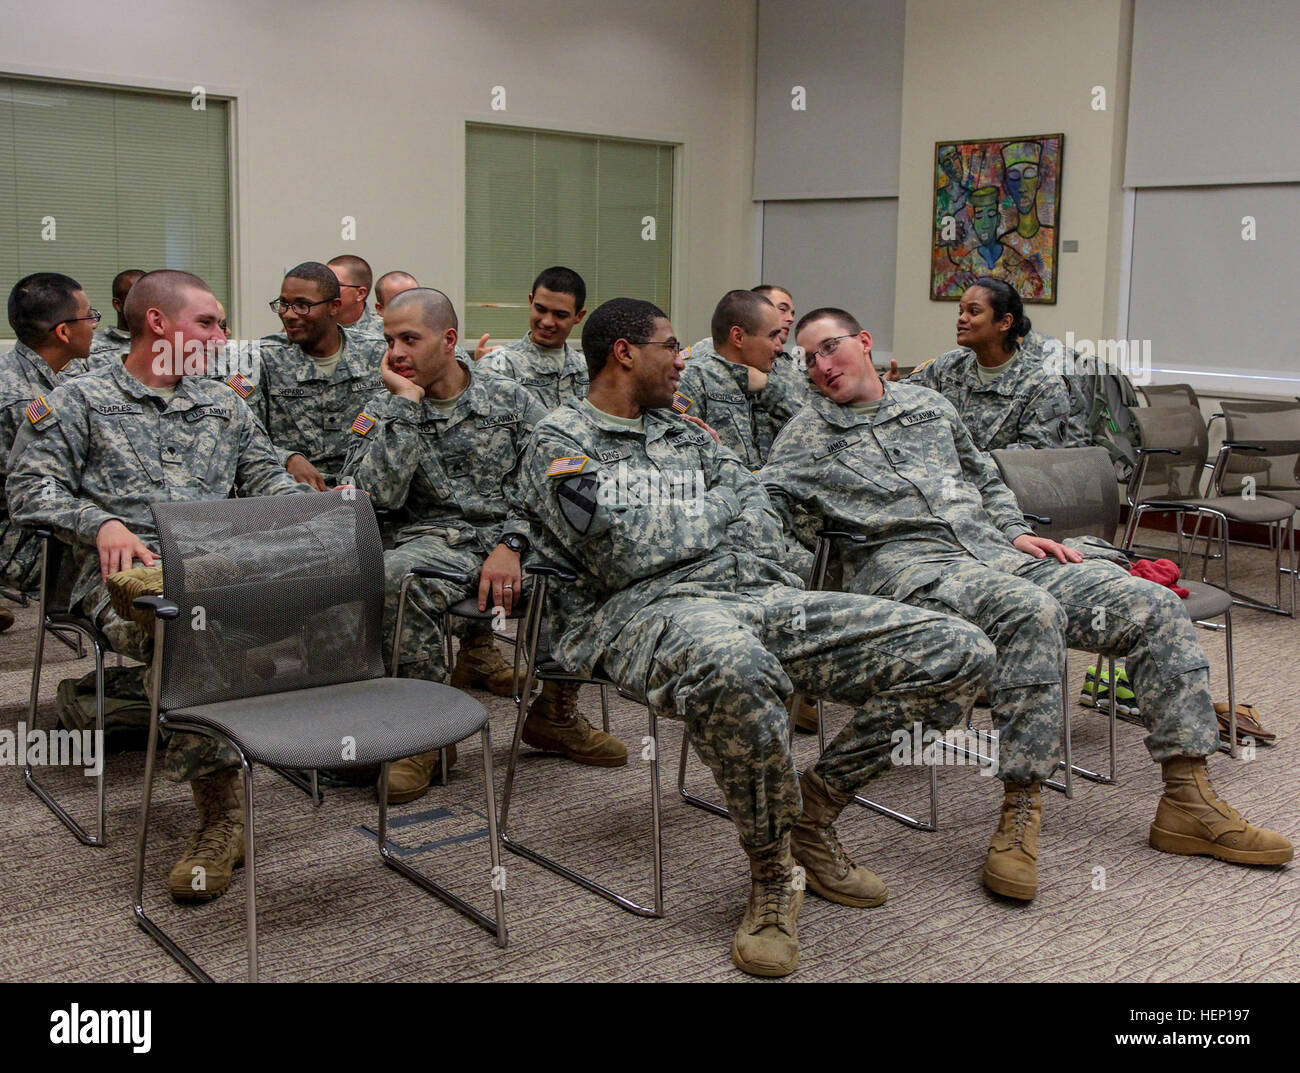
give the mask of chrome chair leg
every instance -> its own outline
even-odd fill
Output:
[[[683,726],[682,746],[678,771],[677,786],[680,797],[687,804],[723,818],[729,818],[730,814],[727,808],[694,794],[687,790],[685,785],[687,764],[689,755],[689,736],[687,729]]]

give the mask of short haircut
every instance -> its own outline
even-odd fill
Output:
[[[590,377],[594,380],[603,370],[618,338],[639,344],[648,340],[653,332],[655,319],[666,318],[666,314],[658,307],[647,301],[630,298],[614,298],[603,303],[584,320],[582,335],[582,345]]]
[[[762,295],[770,300],[774,292],[779,292],[788,296],[793,300],[793,294],[789,289],[778,285],[766,284],[761,284],[752,288],[753,292]]]
[[[323,299],[334,299],[339,298],[341,293],[338,279],[334,272],[327,266],[318,262],[310,261],[299,264],[285,273],[285,279],[292,278],[318,283]]]
[[[387,303],[390,299],[385,293],[385,284],[409,280],[412,287],[419,287],[418,281],[410,273],[400,270],[394,270],[386,273],[378,278],[375,283],[374,294],[377,300]]]
[[[373,274],[370,265],[361,257],[349,254],[335,256],[327,263],[330,268],[338,267],[343,269],[348,276],[350,281],[357,285],[365,286],[369,291],[373,286]]]
[[[112,297],[119,302],[125,300],[130,289],[138,279],[146,274],[144,270],[138,269],[127,269],[118,273],[114,278],[111,285]]]
[[[133,340],[143,334],[146,326],[146,313],[149,308],[158,308],[170,317],[176,315],[183,306],[187,291],[196,290],[212,293],[205,281],[192,273],[175,270],[159,270],[145,274],[133,284],[126,298],[123,311]]]
[[[450,299],[440,290],[424,287],[416,287],[402,292],[385,305],[385,313],[402,310],[408,306],[416,306],[420,309],[423,321],[432,330],[441,331],[447,328],[458,328],[458,319]]]
[[[585,307],[587,290],[584,280],[576,271],[562,266],[553,266],[541,271],[534,281],[530,293],[535,294],[539,286],[553,292],[573,296],[575,304],[575,312],[581,312]]]
[[[715,308],[711,322],[712,338],[715,348],[726,342],[732,326],[739,325],[746,333],[754,334],[761,328],[764,308],[774,308],[773,304],[764,296],[749,290],[732,290],[723,296]]]
[[[835,319],[847,333],[857,334],[863,330],[860,324],[849,312],[837,307],[820,307],[805,314],[797,323],[794,333],[796,337],[809,324],[819,319],[828,318]]]
[[[7,311],[9,323],[19,341],[31,348],[44,342],[56,325],[77,315],[76,293],[82,290],[81,285],[69,276],[51,272],[41,272],[26,276],[15,284],[9,295]]]

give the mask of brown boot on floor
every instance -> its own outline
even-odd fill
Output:
[[[816,734],[818,729],[818,715],[815,703],[806,698],[802,698],[794,722],[795,730],[801,733]],[[786,711],[790,710],[789,703]],[[792,703],[794,698],[790,698]]]
[[[475,688],[486,689],[495,695],[503,697],[513,697],[515,693],[513,667],[498,650],[491,635],[477,635],[465,639],[458,653],[456,663],[451,675],[450,684],[458,689]]]
[[[1177,757],[1162,763],[1165,790],[1149,833],[1150,846],[1164,852],[1187,855],[1208,855],[1230,863],[1254,865],[1280,865],[1293,859],[1292,843],[1281,834],[1251,825],[1238,812],[1219,797],[1210,784],[1204,757]]]
[[[440,751],[436,750],[393,762],[390,766],[387,799],[389,804],[403,804],[424,796],[428,791],[433,780],[441,777]],[[456,745],[447,746],[447,764],[448,770],[457,763]]]
[[[625,766],[627,762],[627,749],[618,739],[592,726],[577,710],[578,683],[546,681],[540,695],[531,703],[522,733],[522,742],[542,751],[560,753],[577,763],[601,767]]]
[[[14,624],[15,618],[13,612],[9,609],[4,607],[0,607],[0,632],[7,630]]]
[[[1005,897],[1028,901],[1034,898],[1037,888],[1038,837],[1041,821],[1041,795],[1039,783],[1018,784],[1007,782],[999,824],[992,838],[983,874],[984,885],[991,891]]]
[[[170,872],[168,883],[172,898],[179,901],[204,901],[213,899],[224,893],[230,885],[233,869],[244,863],[244,818],[241,781],[238,769],[227,769],[192,781],[191,786],[200,817],[200,828],[190,839],[183,855]]]
[[[855,907],[875,907],[884,903],[888,895],[887,887],[874,873],[856,864],[846,855],[832,824],[853,796],[833,790],[810,768],[799,777],[804,810],[791,835],[791,852],[796,862],[804,868],[807,887],[828,900]]]
[[[793,859],[790,852],[790,841],[788,837],[759,850],[747,851],[750,861],[752,888],[746,911],[733,941],[732,960],[739,969],[753,976],[780,977],[792,973],[798,965],[797,918],[803,902],[804,891],[793,887]]]

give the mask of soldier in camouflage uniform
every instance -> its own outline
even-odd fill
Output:
[[[569,335],[585,316],[586,285],[579,274],[570,269],[557,266],[541,271],[529,294],[530,331],[522,338],[487,351],[488,368],[523,384],[548,411],[574,399],[585,397],[589,383],[587,366],[581,354],[567,342]],[[481,357],[484,344],[481,340],[476,356]]]
[[[292,268],[283,280],[280,296],[270,304],[285,325],[287,339],[283,343],[270,336],[259,343],[260,371],[255,383],[237,373],[225,381],[247,401],[267,432],[283,465],[296,478],[321,491],[337,476],[350,445],[349,429],[364,403],[382,387],[378,366],[386,348],[381,337],[359,334],[338,325],[339,289],[335,273],[317,262],[307,262]]]
[[[114,276],[111,287],[113,308],[116,314],[116,323],[96,331],[89,359],[90,365],[95,366],[123,358],[130,348],[130,336],[124,313],[124,303],[133,284],[146,273],[141,269],[126,269]]]
[[[354,443],[344,468],[350,479],[369,493],[376,508],[405,511],[405,524],[395,533],[396,548],[385,553],[387,588],[385,646],[390,651],[402,579],[415,566],[437,567],[471,576],[469,585],[431,578],[414,583],[408,594],[398,675],[446,681],[443,617],[448,606],[474,595],[482,612],[501,607],[509,615],[522,591],[520,562],[529,545],[528,521],[510,514],[506,494],[526,439],[546,411],[522,386],[456,357],[457,320],[448,298],[437,290],[418,288],[404,292],[387,305],[384,325],[392,344],[380,367],[386,389],[369,402],[353,429]],[[524,741],[598,767],[626,764],[627,751],[620,742],[588,726],[555,726],[535,715],[524,724]],[[395,763],[390,771],[389,800],[398,804],[424,795],[435,773],[439,754],[434,752]],[[467,685],[465,649],[483,645],[496,653],[489,625],[464,643],[451,684]],[[510,680],[514,670],[496,655]],[[513,680],[504,692],[513,695]]]
[[[966,425],[977,448],[986,452],[1002,448],[1047,448],[1087,446],[1072,421],[1072,400],[1059,363],[1054,365],[1040,346],[1016,342],[1032,329],[1018,294],[1003,281],[985,276],[966,290],[958,303],[957,348],[922,364],[909,376],[908,381],[935,390],[950,401]],[[1044,337],[1033,332],[1036,345]]]
[[[248,406],[228,387],[203,377],[183,377],[157,370],[156,355],[175,339],[215,345],[223,342],[216,300],[200,278],[181,272],[149,272],[135,284],[125,306],[134,341],[125,361],[67,382],[29,411],[14,451],[14,465],[5,488],[16,523],[47,526],[71,545],[76,575],[69,603],[74,611],[94,621],[117,652],[148,663],[153,633],[113,611],[104,579],[139,560],[150,567],[158,554],[151,502],[226,498],[237,488],[246,496],[306,491],[285,471]],[[202,824],[169,877],[170,890],[177,899],[207,899],[223,893],[243,855],[242,799],[235,755],[208,737],[176,733],[167,739],[164,768],[175,781],[191,781]]]
[[[340,255],[330,260],[327,265],[335,274],[340,285],[342,306],[338,321],[340,326],[352,329],[355,333],[371,336],[383,336],[383,320],[367,307],[366,300],[373,286],[373,273],[367,261],[355,255]]]
[[[845,905],[878,906],[888,893],[879,879],[847,858],[832,824],[855,790],[889,764],[891,732],[918,719],[945,728],[967,715],[977,683],[990,669],[991,648],[981,632],[951,617],[847,593],[808,592],[776,563],[783,547],[780,523],[760,485],[734,454],[669,408],[683,364],[668,318],[649,302],[617,298],[593,312],[583,332],[584,351],[593,375],[590,396],[557,409],[538,425],[522,461],[518,490],[541,556],[575,571],[578,581],[553,590],[554,653],[565,666],[581,674],[602,673],[647,702],[659,716],[683,719],[687,735],[716,778],[751,864],[753,891],[731,953],[738,968],[760,975],[786,975],[798,964],[797,917],[803,893],[793,885],[794,854],[814,891]],[[791,757],[786,702],[796,690],[853,704],[859,710],[817,763],[799,779]]]
[[[44,401],[57,385],[84,371],[96,316],[79,282],[58,273],[34,273],[17,282],[8,298],[8,321],[18,341],[14,349],[0,357],[0,484],[7,475],[10,450],[21,427],[27,423],[29,407],[38,411],[45,406]],[[33,591],[39,583],[40,545],[33,535],[11,521],[4,493],[0,486],[0,581],[21,593]],[[11,610],[0,607],[0,630],[7,629],[14,621]]]
[[[987,688],[999,741],[999,773],[1007,785],[1002,817],[987,859],[983,882],[999,894],[1028,901],[1036,891],[1037,835],[1041,810],[1040,783],[1058,767],[1065,646],[1129,657],[1130,675],[1149,734],[1146,743],[1153,759],[1163,765],[1167,787],[1150,834],[1151,845],[1168,852],[1209,854],[1236,863],[1280,863],[1291,858],[1291,843],[1279,835],[1250,826],[1208,787],[1204,758],[1218,749],[1218,725],[1210,697],[1208,665],[1187,613],[1171,590],[1129,575],[1125,567],[1033,535],[991,459],[980,451],[951,403],[933,391],[913,384],[882,384],[871,363],[869,334],[844,310],[822,309],[804,316],[797,329],[817,395],[783,430],[760,477],[787,525],[809,547],[821,525],[860,532],[868,541],[843,548],[846,588],[961,616],[979,626],[996,645],[1000,659]]]

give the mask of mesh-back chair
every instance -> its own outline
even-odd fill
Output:
[[[1199,407],[1199,400],[1193,388],[1187,384],[1177,384],[1155,385],[1148,384],[1137,388],[1146,401],[1148,407],[1190,406]]]
[[[1261,452],[1260,445],[1226,440],[1219,450],[1211,477],[1209,495],[1201,495],[1201,473],[1208,454],[1208,433],[1200,410],[1192,407],[1141,408],[1133,413],[1143,433],[1139,460],[1127,489],[1131,513],[1124,543],[1131,546],[1143,512],[1137,508],[1143,504],[1150,510],[1208,519],[1219,532],[1224,568],[1224,587],[1240,605],[1295,617],[1294,533],[1295,505],[1266,495],[1220,494],[1217,484],[1235,451]],[[1232,521],[1263,525],[1276,530],[1269,538],[1275,550],[1276,602],[1271,604],[1232,590],[1228,524]],[[1290,549],[1291,597],[1289,610],[1282,607],[1282,547]],[[1201,581],[1207,581],[1211,535],[1207,532]],[[1180,528],[1179,557],[1185,573],[1186,556],[1183,550]]]
[[[1023,510],[1030,512],[1045,511],[1051,519],[1035,526],[1037,534],[1060,541],[1073,537],[1096,537],[1109,543],[1114,540],[1120,515],[1118,489],[1105,451],[1096,448],[1029,451],[994,451],[993,456]],[[1236,756],[1235,683],[1232,646],[1231,597],[1225,590],[1207,584],[1184,579],[1179,583],[1190,591],[1182,606],[1198,627],[1224,632],[1232,738],[1225,750]],[[1075,772],[1088,779],[1109,784],[1115,782],[1117,713],[1115,661],[1109,658],[1109,778],[1076,766]],[[1096,707],[1100,674],[1096,675],[1091,686],[1093,703]],[[1127,545],[1119,549],[1128,559],[1136,558]],[[1120,714],[1125,720],[1142,726],[1140,718]],[[1212,621],[1222,617],[1222,624]]]
[[[1300,401],[1228,401],[1221,402],[1228,440],[1262,449],[1236,458],[1231,455],[1216,484],[1220,494],[1238,494],[1250,487],[1300,508]],[[1238,466],[1237,462],[1250,462],[1250,467]]]
[[[531,583],[522,627],[525,669],[518,695],[517,719],[503,789],[500,817],[501,842],[511,851],[559,875],[637,915],[658,918],[663,916],[663,876],[657,720],[653,708],[647,705],[649,758],[651,773],[651,819],[653,846],[653,905],[646,906],[524,844],[509,834],[510,809],[514,791],[514,782],[532,687],[539,681],[556,681],[600,685],[602,694],[602,707],[607,716],[606,688],[618,685],[600,672],[599,665],[592,676],[573,674],[540,647],[545,624],[548,587],[551,583],[570,584],[577,580],[571,571],[548,564],[532,562],[525,567]],[[620,689],[620,694],[643,705],[645,700]]]
[[[493,878],[500,874],[488,713],[482,705],[459,690],[438,683],[385,677],[382,644],[384,574],[381,538],[368,497],[338,490],[325,493],[153,505],[164,566],[164,597],[139,597],[135,605],[156,609],[151,720],[135,866],[134,909],[137,922],[198,980],[210,979],[146,914],[143,907],[144,862],[159,729],[207,735],[234,748],[244,775],[248,978],[257,980],[256,875],[254,853],[254,763],[299,769],[342,768],[380,764],[378,847],[383,862],[484,927],[505,946],[504,896],[494,881],[495,918],[491,918],[398,859],[387,844],[387,793],[390,762],[442,748],[480,732]],[[398,604],[398,636],[405,606]],[[258,657],[258,671],[250,671],[250,657]]]
[[[94,833],[87,831],[36,777],[30,762],[26,763],[24,775],[26,785],[41,799],[82,844],[101,847],[107,844],[105,827],[106,787],[103,751],[105,746],[104,709],[105,700],[104,655],[111,650],[108,640],[89,619],[72,613],[68,605],[75,577],[72,559],[65,545],[47,530],[39,529],[34,532],[41,541],[41,559],[37,631],[27,718],[27,729],[36,729],[38,699],[47,633],[55,636],[82,656],[82,638],[90,643],[95,658],[96,720],[94,739],[99,761],[96,781],[96,817]]]

